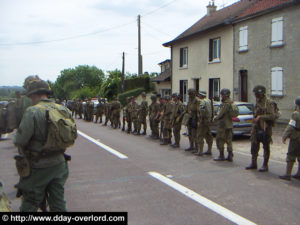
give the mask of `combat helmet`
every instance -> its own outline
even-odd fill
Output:
[[[24,89],[28,90],[30,82],[34,81],[35,80],[39,80],[41,79],[37,76],[39,75],[33,75],[31,76],[27,76],[29,77],[25,78],[24,83],[23,85]]]
[[[207,92],[205,91],[199,91],[199,95],[203,97],[206,97],[207,96]]]
[[[295,100],[295,106],[296,104],[299,108],[300,106],[300,96],[298,96]]]
[[[221,93],[221,95],[229,97],[231,93],[229,89],[225,88],[223,88],[220,93]]]
[[[31,96],[33,94],[45,94],[52,95],[53,93],[48,83],[42,80],[38,79],[34,79],[28,82],[27,91],[26,95],[29,96]]]
[[[157,96],[155,95],[151,95],[151,100],[157,100]]]
[[[142,95],[142,97],[146,97],[146,93],[144,92],[140,95]]]
[[[191,89],[188,89],[188,95],[196,95],[197,91],[193,88],[189,88]]]
[[[253,92],[256,94],[265,94],[266,92],[266,88],[264,86],[260,85],[257,85],[253,88]]]
[[[178,98],[179,97],[178,93],[173,93],[172,96],[174,98]]]

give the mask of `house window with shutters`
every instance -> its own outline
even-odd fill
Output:
[[[275,47],[282,46],[283,44],[283,17],[279,17],[272,20],[272,32],[271,47]]]
[[[214,39],[210,39],[209,42],[209,62],[213,63],[216,62],[220,62],[221,46],[221,42],[220,38],[216,38]]]
[[[243,26],[245,27],[241,27],[239,31],[239,51],[241,52],[248,51],[248,26]]]
[[[272,67],[271,76],[272,83],[271,88],[271,95],[274,96],[283,96],[283,71],[282,67],[274,67],[273,69]]]
[[[186,47],[184,48],[180,48],[180,68],[187,68],[188,66],[188,48]]]

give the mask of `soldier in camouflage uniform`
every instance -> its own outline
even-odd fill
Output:
[[[270,155],[270,144],[272,141],[272,128],[275,118],[275,114],[273,105],[271,101],[265,95],[266,89],[263,85],[258,85],[254,87],[253,91],[256,97],[256,104],[255,108],[254,115],[253,125],[251,133],[251,149],[252,161],[250,165],[245,169],[257,169],[257,159],[260,146],[260,142],[263,144],[264,152],[264,162],[262,168],[258,172],[264,172],[268,171],[268,163]]]
[[[87,107],[87,121],[90,122],[93,120],[94,103],[95,102],[91,101],[91,98],[89,98],[86,105]]]
[[[189,140],[190,147],[184,150],[187,151],[191,151],[197,149],[197,122],[198,118],[197,117],[197,113],[199,106],[199,101],[196,97],[196,90],[194,89],[189,89],[188,92],[189,98],[187,106],[187,113],[186,113],[189,118],[189,120],[187,126],[188,130]]]
[[[285,130],[282,138],[282,142],[286,145],[286,141],[289,137],[290,140],[288,148],[287,158],[286,159],[287,163],[286,170],[286,174],[282,176],[279,177],[282,179],[287,180],[291,180],[291,175],[292,169],[296,159],[297,157],[298,163],[298,170],[296,174],[293,177],[300,180],[300,96],[296,98],[295,102],[296,108],[292,115],[288,125],[287,126]]]
[[[111,114],[110,116],[111,112],[111,109],[110,111],[111,107],[110,102],[106,102],[105,105],[105,121],[104,126],[107,126],[108,121],[111,121]]]
[[[214,159],[216,161],[222,161],[227,160],[231,162],[233,161],[233,157],[232,138],[232,130],[233,126],[232,117],[232,104],[233,102],[230,97],[230,90],[225,88],[221,90],[222,105],[221,103],[220,108],[220,109],[217,115],[214,119],[215,122],[217,122],[217,130],[216,141],[217,147],[219,151],[220,152],[219,157]],[[224,146],[226,142],[227,146],[228,157],[225,160],[224,153]]]
[[[174,137],[175,141],[171,146],[171,147],[178,148],[180,145],[180,139],[181,135],[180,134],[182,124],[182,120],[185,112],[185,110],[184,106],[180,100],[178,94],[174,93],[172,96],[174,104],[173,112],[172,113],[171,117],[171,121],[173,132]]]
[[[122,125],[122,131],[125,131],[127,118],[127,113],[128,109],[127,109],[129,102],[130,104],[130,99],[128,96],[126,99],[126,104],[122,109],[123,122]]]
[[[202,104],[204,103],[205,107],[207,111],[207,121],[203,122],[202,123],[203,129],[201,132],[204,138],[205,139],[208,146],[208,150],[203,154],[207,155],[212,155],[213,136],[211,130],[211,123],[213,119],[214,115],[214,111],[213,102],[212,100],[206,98],[206,92],[204,91],[200,91],[198,96]],[[201,143],[203,142],[199,140]]]
[[[142,96],[143,99],[139,108],[138,117],[138,133],[136,134],[140,135],[141,127],[143,124],[144,132],[142,134],[142,135],[146,135],[147,127],[147,120],[146,120],[148,112],[148,102],[146,100],[146,93],[144,92],[143,91]]]
[[[24,114],[19,128],[14,138],[14,144],[21,149],[22,155],[18,156],[20,158],[25,158],[28,160],[27,167],[20,171],[20,181],[18,187],[21,191],[23,195],[20,211],[23,212],[36,212],[47,193],[48,197],[48,200],[50,211],[66,211],[66,203],[64,197],[64,185],[68,176],[68,166],[62,151],[57,151],[57,153],[49,155],[45,154],[43,156],[39,154],[42,150],[47,138],[46,113],[39,107],[34,105],[41,103],[48,105],[54,104],[49,99],[49,97],[52,93],[48,84],[44,81],[35,79],[25,88],[28,90],[27,94],[32,100],[33,106],[27,108]],[[59,106],[64,110],[68,112],[71,119],[71,112],[63,106]],[[35,155],[34,159],[31,157]]]
[[[112,125],[114,129],[117,129],[119,126],[120,118],[121,104],[117,98],[114,98],[114,100],[111,104],[111,108],[112,120]]]
[[[132,96],[131,99],[130,111],[131,115],[131,120],[133,124],[134,129],[132,133],[135,134],[137,134],[138,128],[138,114],[139,106],[136,102],[135,99],[136,98]]]
[[[165,107],[166,101],[165,97],[161,97],[160,93],[159,95],[158,93],[160,108],[160,119],[159,117],[160,123],[160,134],[159,132],[160,141],[164,142],[163,141],[163,129],[164,125],[163,112]]]
[[[77,103],[77,99],[74,99],[72,102],[72,118],[75,114],[75,119],[76,117],[76,113]]]
[[[174,108],[174,104],[172,101],[170,96],[166,96],[165,98],[166,100],[166,104],[165,102],[163,113],[162,111],[163,119],[163,142],[160,144],[163,145],[171,144],[172,130],[172,120],[171,122],[172,115]]]
[[[100,119],[100,123],[102,123],[102,119],[104,111],[104,106],[103,99],[101,98],[99,98],[96,110],[96,116],[95,123],[97,123],[98,119],[99,117]]]
[[[199,156],[200,156],[204,155],[203,151],[204,147],[204,140],[206,137],[206,140],[208,144],[208,150],[205,154],[211,154],[212,145],[213,143],[213,139],[210,128],[211,117],[212,115],[210,110],[211,106],[209,102],[205,100],[206,93],[205,95],[204,91],[199,93],[200,102],[198,110],[198,114],[197,118],[198,118],[197,130],[197,134],[198,138],[197,137],[198,144],[198,148],[196,153],[195,154]]]
[[[156,95],[152,95],[151,98],[152,103],[151,104],[149,107],[149,117],[151,132],[152,132],[150,136],[151,137],[154,139],[159,139],[159,131],[158,127],[159,123],[160,110],[160,106],[158,102],[157,104],[157,97]]]

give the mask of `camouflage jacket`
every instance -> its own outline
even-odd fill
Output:
[[[185,111],[185,108],[183,104],[179,101],[177,102],[175,102],[174,105],[173,111],[171,116],[171,120],[175,123],[181,123],[181,121]]]
[[[292,139],[296,139],[300,140],[300,110],[298,109],[297,111],[293,112],[293,113],[289,122],[289,123],[286,128],[283,135],[283,139],[287,139],[288,138]]]
[[[160,107],[159,103],[155,102],[156,103],[152,103],[149,107],[149,117],[151,120],[156,119],[157,113],[161,112],[160,111]]]
[[[214,121],[218,122],[218,127],[221,128],[228,129],[233,128],[232,115],[231,117],[232,105],[232,101],[229,97],[227,100],[223,101],[221,105],[220,104],[220,109],[217,115],[214,119]]]
[[[31,161],[30,154],[33,153],[37,154],[41,152],[42,148],[45,143],[47,139],[47,129],[46,113],[40,108],[36,106],[30,106],[25,112],[22,118],[20,125],[16,134],[14,138],[14,144],[18,147],[22,149],[29,161]],[[59,153],[49,156],[39,157],[37,161],[32,161],[31,164],[33,168],[44,168],[51,167],[65,161],[63,153]],[[40,100],[45,104],[51,103],[51,100]],[[70,113],[70,112],[65,106],[59,105],[62,107]]]
[[[273,122],[275,119],[275,115],[274,108],[271,101],[264,96],[264,97],[256,101],[256,103],[254,113],[254,118],[260,116],[260,119],[258,123],[253,123],[253,127],[256,129],[258,129],[265,130],[270,136],[272,133],[272,128]]]

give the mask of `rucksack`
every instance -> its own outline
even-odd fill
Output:
[[[238,106],[234,103],[232,103],[231,106],[232,110],[231,111],[231,117],[237,117],[239,114],[239,110]]]
[[[281,113],[276,102],[274,101],[270,101],[270,104],[273,106],[274,110],[275,118],[272,123],[273,126],[275,126],[278,119],[281,115]]]
[[[47,139],[42,149],[42,153],[48,153],[61,152],[65,151],[66,148],[71,147],[74,143],[77,136],[77,129],[76,124],[74,120],[70,115],[69,111],[65,107],[58,105],[54,103],[46,104],[40,103],[36,105],[42,109],[45,110],[48,129],[47,130]]]

